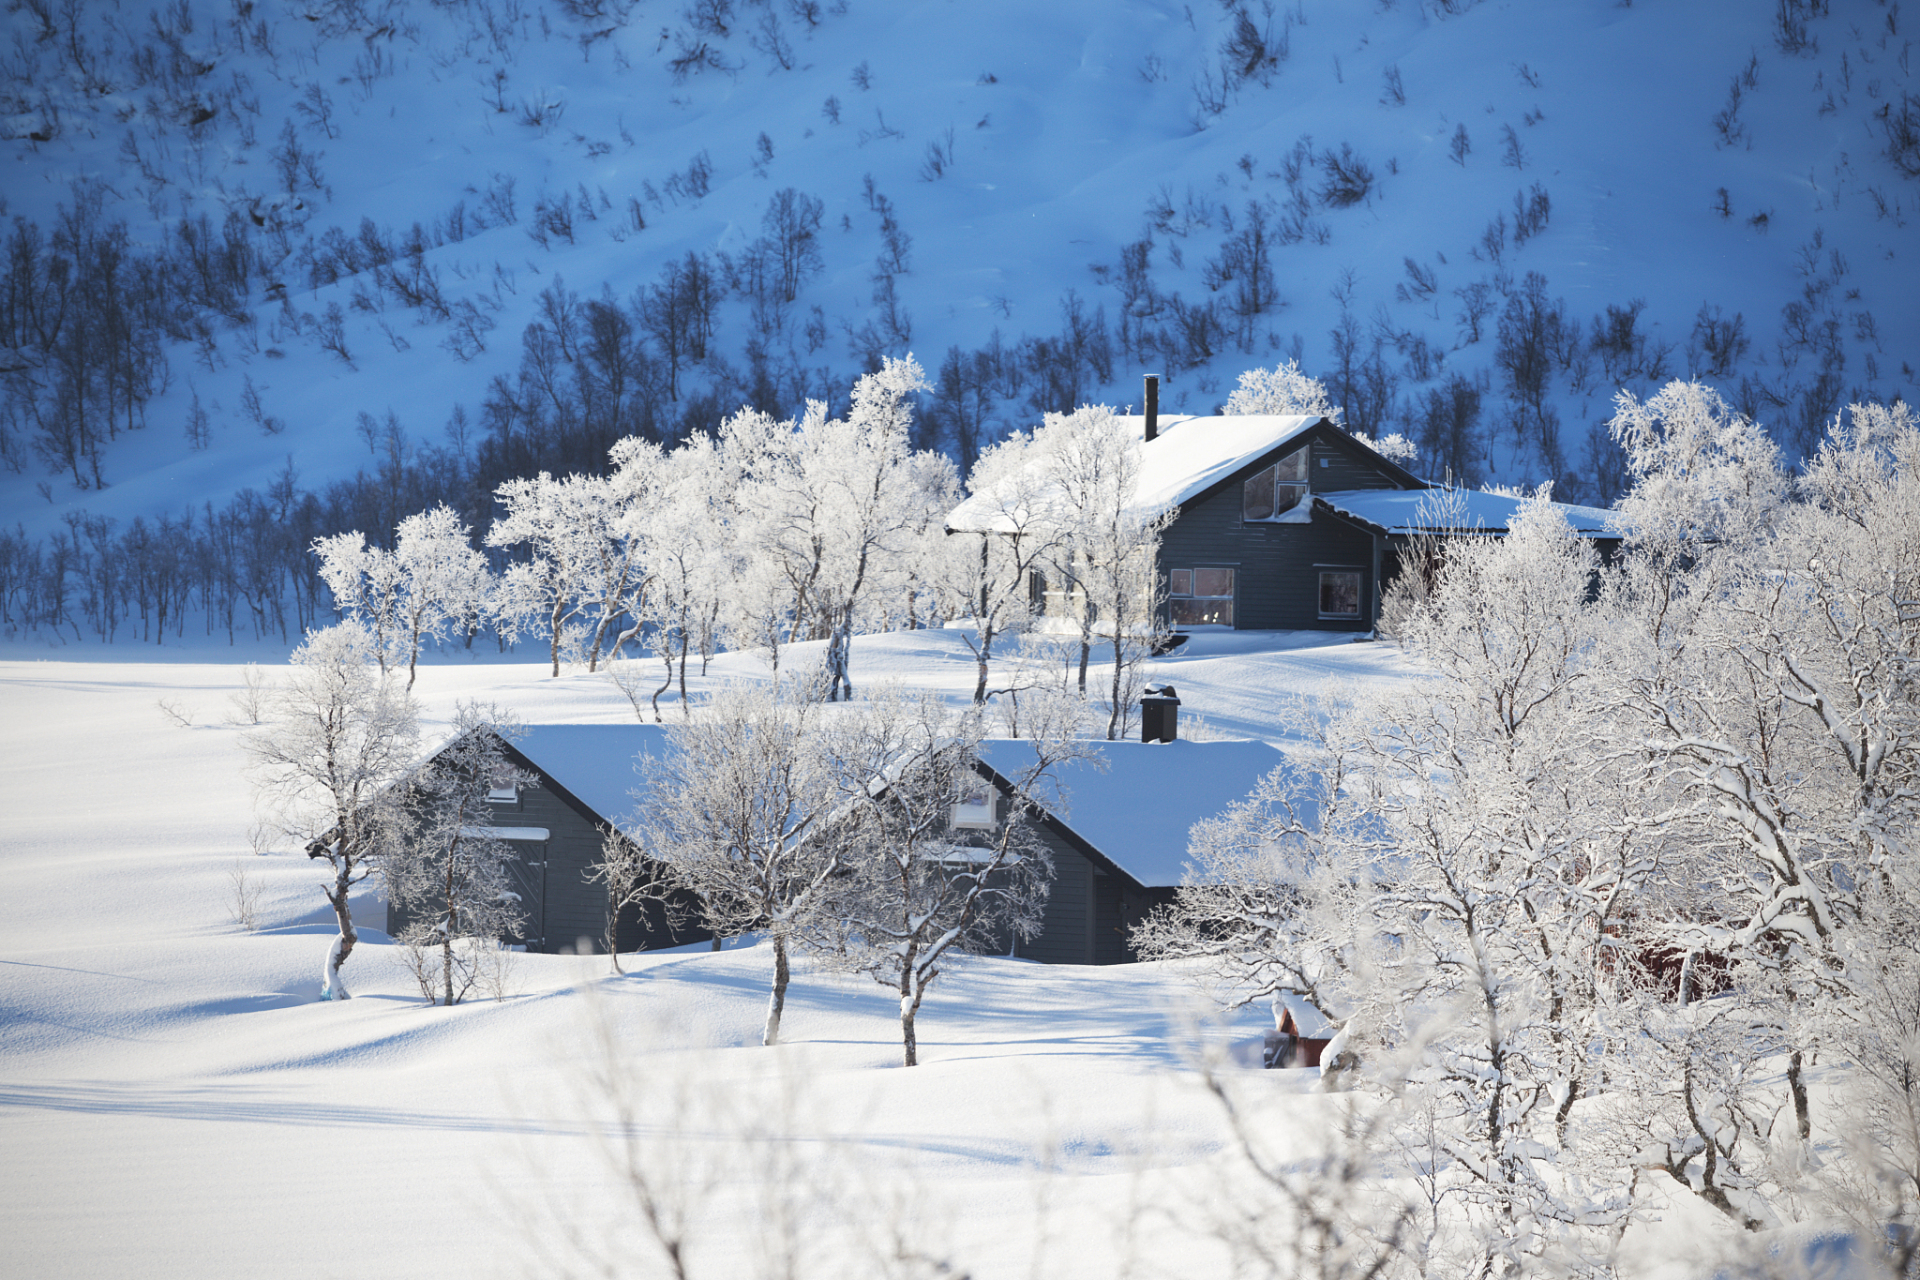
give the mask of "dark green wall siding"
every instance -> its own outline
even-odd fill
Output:
[[[1096,864],[1054,829],[1042,823],[1036,829],[1054,861],[1055,874],[1043,912],[1041,933],[1030,941],[1020,943],[1013,953],[1022,958],[1053,964],[1113,964],[1133,962],[1137,957],[1129,945],[1129,930],[1143,918],[1154,902],[1170,897],[1171,892],[1139,888],[1129,877]]]
[[[601,831],[570,804],[546,787],[524,789],[517,804],[494,806],[494,824],[500,827],[546,827],[550,838],[543,843],[509,842],[520,858],[511,871],[528,916],[520,936],[512,939],[535,951],[604,953],[607,900],[604,885],[589,882],[590,867],[603,858]],[[641,914],[630,908],[623,915],[617,943],[622,951],[670,946],[708,939],[711,934],[693,924],[674,933],[658,905]],[[409,923],[405,910],[389,905],[389,931],[396,934]]]
[[[1243,523],[1239,487],[1234,485],[1208,499],[1187,505],[1162,539],[1160,569],[1231,565],[1235,570],[1235,625],[1237,629],[1318,629],[1364,631],[1371,627],[1373,539],[1361,530],[1318,512],[1310,524]],[[1325,620],[1319,616],[1319,571],[1326,564],[1362,570],[1362,617],[1357,620]]]
[[[1210,492],[1186,503],[1163,539],[1159,561],[1162,573],[1174,568],[1235,567],[1235,629],[1309,629],[1361,632],[1372,628],[1376,595],[1373,536],[1363,529],[1318,511],[1308,525],[1243,521],[1241,481],[1272,461],[1265,457]],[[1403,487],[1394,477],[1368,464],[1358,448],[1313,438],[1310,442],[1309,487],[1318,492]],[[1362,571],[1362,615],[1356,620],[1322,619],[1319,612],[1319,575],[1323,567],[1353,568]]]
[[[1093,962],[1092,937],[1093,867],[1089,860],[1042,824],[1036,830],[1054,862],[1054,875],[1043,911],[1041,932],[1032,940],[1019,943],[1014,954],[1045,963],[1085,964]]]

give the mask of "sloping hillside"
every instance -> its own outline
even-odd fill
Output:
[[[1920,200],[1920,99],[1898,6],[1647,2],[1294,4],[1068,0],[1050,6],[818,0],[477,0],[466,5],[26,2],[9,12],[0,93],[7,157],[0,497],[21,549],[59,530],[121,537],[132,518],[204,516],[251,488],[260,529],[304,490],[324,496],[322,522],[369,526],[442,497],[484,522],[490,489],[508,474],[595,468],[619,435],[706,430],[743,402],[792,413],[810,396],[842,406],[853,377],[884,354],[917,353],[935,387],[922,402],[923,438],[967,459],[992,434],[1085,401],[1133,402],[1144,371],[1167,375],[1169,408],[1206,411],[1251,367],[1297,356],[1363,430],[1415,437],[1427,469],[1498,483],[1555,479],[1562,497],[1605,502],[1618,484],[1601,424],[1616,393],[1701,376],[1799,450],[1846,399],[1911,396],[1920,328],[1906,224]]]

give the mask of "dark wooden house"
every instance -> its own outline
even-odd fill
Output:
[[[1157,904],[1170,901],[1185,872],[1190,826],[1246,798],[1262,777],[1284,762],[1280,751],[1262,742],[1103,742],[1095,745],[1103,770],[1092,761],[1074,761],[1061,768],[1059,799],[1049,802],[1034,823],[1053,860],[1055,873],[1037,938],[1011,945],[1010,954],[1047,963],[1112,964],[1137,960],[1130,944],[1129,931]],[[983,742],[978,771],[1000,793],[999,812],[1004,813],[1009,781],[1030,761],[1028,741],[997,739]]]
[[[1178,513],[1162,540],[1158,564],[1167,586],[1167,621],[1175,632],[1199,628],[1370,632],[1378,623],[1380,590],[1396,576],[1401,553],[1415,535],[1504,534],[1522,500],[1497,494],[1437,488],[1322,417],[1265,415],[1135,417],[1143,451],[1135,505],[1144,511],[1173,507]],[[991,501],[971,499],[950,513],[947,526],[953,532],[1006,533]],[[1597,541],[1618,541],[1605,510],[1559,504],[1574,530]]]
[[[509,761],[535,778],[537,785],[499,791],[491,799],[494,835],[506,841],[518,856],[509,868],[526,916],[521,936],[511,940],[541,952],[605,952],[608,918],[606,886],[590,881],[590,867],[603,859],[603,838],[635,808],[630,793],[639,783],[634,761],[643,752],[661,753],[666,735],[657,725],[532,725],[504,751]],[[691,911],[687,923],[676,931],[658,905],[641,912],[630,906],[622,912],[616,935],[619,950],[654,949],[711,939]],[[389,904],[388,931],[397,934],[408,922],[404,908]]]

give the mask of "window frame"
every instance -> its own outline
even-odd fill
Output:
[[[1273,463],[1242,481],[1242,523],[1268,523],[1277,521],[1300,506],[1311,495],[1311,444],[1304,444],[1283,455]],[[1266,514],[1251,514],[1256,507],[1252,500],[1260,487],[1267,490]],[[1282,468],[1288,473],[1283,477]]]
[[[988,779],[980,778],[976,784],[970,781],[963,782],[950,808],[949,827],[958,830],[993,831],[998,829],[998,797],[996,789]]]
[[[1171,626],[1186,628],[1207,626],[1231,629],[1235,626],[1235,608],[1237,601],[1238,565],[1200,564],[1186,567],[1168,569],[1168,619]],[[1224,603],[1224,618],[1207,621],[1182,621],[1176,616],[1182,603],[1204,602]],[[1200,573],[1223,573],[1227,575],[1227,594],[1198,594]],[[1187,574],[1187,589],[1184,593],[1175,591],[1176,575]]]
[[[1317,576],[1317,595],[1318,619],[1332,621],[1363,621],[1366,615],[1366,569],[1360,566],[1316,566]],[[1354,580],[1353,590],[1354,610],[1350,613],[1329,612],[1326,607],[1329,578],[1349,576]]]

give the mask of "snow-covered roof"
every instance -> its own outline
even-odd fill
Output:
[[[1302,433],[1323,419],[1316,416],[1278,415],[1219,415],[1160,418],[1155,440],[1143,442],[1141,464],[1130,510],[1153,512],[1181,503]],[[957,532],[1019,532],[1018,524],[1004,512],[1002,503],[990,493],[972,496],[949,513],[946,527]],[[1122,421],[1144,423],[1142,418],[1121,416]]]
[[[1260,779],[1285,761],[1280,751],[1262,741],[1196,742],[1182,740],[1171,743],[1103,742],[1093,744],[1104,771],[1090,761],[1071,761],[1057,771],[1065,808],[1058,818],[1144,886],[1172,886],[1180,884],[1187,858],[1189,828],[1198,820],[1216,815],[1251,792]],[[669,746],[664,726],[632,724],[530,724],[513,744],[520,753],[599,816],[620,823],[636,808],[631,792],[641,784],[635,760],[643,753],[662,755]],[[981,759],[1005,777],[1016,776],[1031,758],[1031,745],[1023,740],[990,739],[981,744]]]
[[[1296,1033],[1304,1039],[1330,1039],[1337,1030],[1326,1016],[1312,1005],[1304,996],[1292,991],[1283,991],[1276,994],[1276,999],[1292,1017]]]
[[[630,794],[640,783],[635,761],[642,752],[659,755],[665,752],[667,740],[663,726],[630,723],[589,725],[569,724],[529,725],[511,745],[537,767],[600,816],[614,822],[626,818],[636,805]]]
[[[1380,489],[1314,493],[1316,502],[1394,534],[1483,531],[1496,534],[1507,532],[1525,499],[1475,490],[1402,490]],[[1575,532],[1588,536],[1619,535],[1611,522],[1617,514],[1611,510],[1554,502]]]
[[[1106,771],[1089,761],[1072,761],[1057,770],[1067,809],[1055,817],[1146,887],[1180,885],[1188,858],[1189,830],[1196,821],[1219,814],[1231,804],[1246,799],[1261,778],[1285,761],[1280,751],[1262,741],[1200,742],[1180,740],[1170,743],[1102,742],[1095,745]],[[992,739],[981,743],[981,759],[1004,777],[1013,777],[1032,760],[1030,743],[1022,740]]]

